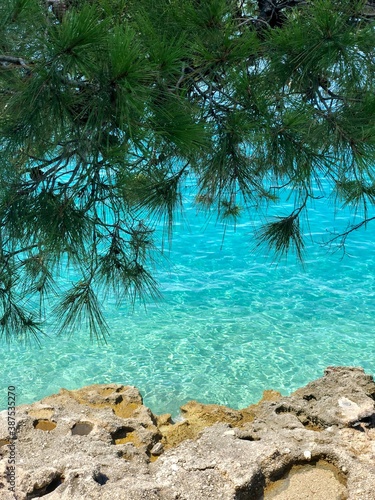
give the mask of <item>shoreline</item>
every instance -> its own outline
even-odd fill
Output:
[[[375,384],[372,377],[358,367],[328,367],[322,378],[311,382],[287,397],[273,391],[266,391],[260,402],[238,411],[221,405],[207,405],[192,401],[181,407],[183,421],[174,422],[169,414],[155,415],[143,403],[141,395],[135,387],[116,384],[91,385],[74,391],[64,389],[33,404],[16,407],[15,474],[16,499],[23,500],[45,496],[50,500],[106,499],[153,500],[183,499],[188,500],[255,500],[262,498],[327,500],[326,493],[330,491],[330,499],[372,500],[375,481]],[[4,500],[15,498],[10,490],[6,468],[11,440],[5,411],[0,413],[0,485]],[[306,487],[316,492],[311,498]]]

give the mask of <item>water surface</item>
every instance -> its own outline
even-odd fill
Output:
[[[276,265],[264,251],[255,251],[252,233],[255,221],[244,217],[235,228],[227,228],[223,245],[223,227],[212,218],[207,222],[206,217],[191,205],[187,196],[185,213],[176,220],[172,249],[166,253],[168,260],[158,274],[163,299],[146,307],[138,303],[132,313],[125,303],[118,308],[110,297],[104,306],[111,332],[107,345],[91,344],[87,330],[76,331],[72,339],[51,337],[42,340],[42,346],[2,345],[0,408],[5,408],[6,386],[17,386],[18,404],[33,402],[62,388],[74,389],[88,384],[113,382],[137,386],[144,397],[145,404],[157,413],[169,412],[177,416],[179,406],[192,399],[207,403],[225,404],[235,408],[244,407],[260,399],[263,390],[272,388],[286,394],[322,375],[327,365],[348,365],[363,366],[368,373],[375,374],[375,257],[374,252],[375,224],[351,236],[345,257],[309,240],[305,268],[301,267],[292,256]],[[325,203],[318,201],[310,214],[311,239],[318,243],[335,228],[345,227],[346,215],[343,210],[333,219]],[[278,213],[288,213],[285,205]]]

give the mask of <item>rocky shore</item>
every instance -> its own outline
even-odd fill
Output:
[[[358,367],[329,367],[321,378],[285,397],[274,391],[266,391],[261,401],[242,410],[234,410],[227,407],[190,402],[181,408],[183,421],[174,423],[169,415],[154,415],[143,403],[137,388],[114,384],[89,386],[72,392],[65,389],[36,403],[17,407],[16,472],[16,493],[9,491],[6,473],[10,441],[6,411],[0,412],[0,499],[25,500],[42,497],[48,500],[114,499],[128,500],[256,500],[260,499],[295,500],[375,500],[375,382]]]

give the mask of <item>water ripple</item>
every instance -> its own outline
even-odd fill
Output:
[[[64,387],[72,389],[88,384],[113,382],[136,385],[144,396],[146,404],[157,413],[170,412],[177,416],[179,406],[193,398],[203,402],[225,404],[238,408],[257,401],[263,390],[273,388],[286,394],[320,375],[327,365],[361,365],[370,373],[375,373],[375,318],[374,231],[371,226],[351,239],[349,250],[352,256],[341,259],[320,246],[310,247],[304,270],[292,259],[275,267],[270,256],[251,252],[254,245],[250,235],[250,224],[240,224],[235,231],[228,230],[222,247],[222,229],[213,223],[205,224],[202,215],[189,208],[186,214],[189,224],[180,223],[176,228],[173,244],[169,256],[170,267],[159,272],[159,281],[164,298],[160,303],[136,307],[132,314],[125,305],[116,308],[114,299],[110,297],[104,307],[112,331],[107,345],[89,344],[86,330],[77,331],[72,340],[52,337],[44,341],[41,350],[36,346],[2,346],[2,363],[0,370],[2,383],[0,409],[5,407],[5,388],[9,385],[17,385],[18,403],[32,402]],[[325,212],[317,208],[311,215],[310,226],[313,233],[319,236]]]

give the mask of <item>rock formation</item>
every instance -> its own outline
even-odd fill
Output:
[[[17,407],[16,474],[16,495],[9,491],[5,474],[9,451],[9,439],[6,410],[0,413],[0,498],[23,500],[43,497],[47,500],[117,500],[211,500],[253,500],[262,499],[295,500],[375,500],[375,382],[359,368],[343,367],[329,367],[321,378],[285,397],[273,391],[266,391],[261,401],[242,410],[191,402],[181,408],[183,420],[173,424],[170,415],[155,416],[144,404],[137,388],[113,384],[88,386],[76,391],[61,390],[37,403]]]

